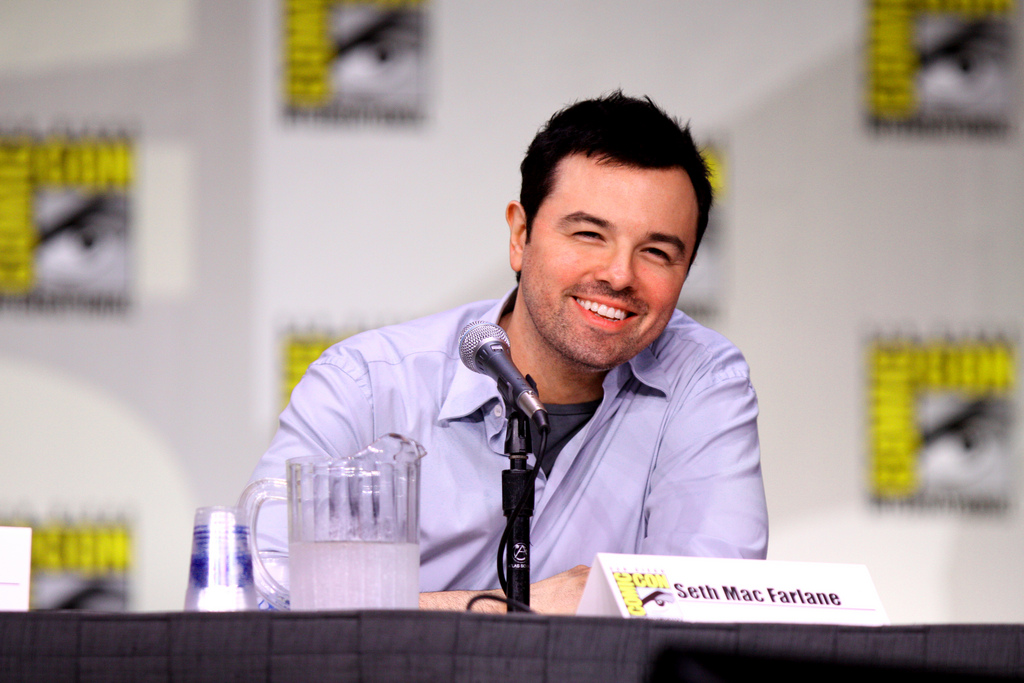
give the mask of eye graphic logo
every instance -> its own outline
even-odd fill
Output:
[[[676,603],[676,596],[667,590],[654,588],[638,588],[637,593],[641,600],[643,606],[649,617],[656,618],[669,618],[681,616],[679,607]]]
[[[953,131],[975,134],[1002,134],[1010,128],[1015,80],[1013,76],[1013,0],[927,0],[871,0],[868,20],[866,102],[869,122],[876,130]]]
[[[126,135],[62,134],[36,135],[20,132],[0,132],[0,307],[51,312],[73,308],[99,313],[122,313],[128,308],[131,253],[129,235],[129,198],[134,176],[132,142]]]
[[[882,338],[874,340],[868,352],[869,469],[871,494],[876,503],[918,507],[942,507],[973,512],[999,512],[1007,508],[1012,487],[1012,422],[1016,384],[1016,349],[1007,339],[944,339]]]
[[[283,95],[286,115],[295,120],[414,122],[424,118],[426,94],[426,24],[428,0],[283,0]]]

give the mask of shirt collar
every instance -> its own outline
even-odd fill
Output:
[[[491,402],[502,400],[496,384],[491,378],[468,369],[463,363],[459,361],[446,397],[438,416],[439,422],[466,417]],[[654,389],[667,398],[668,392],[668,381],[660,366],[655,350],[660,341],[660,337],[630,360],[610,371],[603,384],[606,396],[613,388],[616,395],[632,376],[642,383]],[[518,288],[512,288],[486,312],[481,319],[497,324],[502,314],[511,304]]]
[[[611,371],[608,376],[614,376],[620,387],[629,378],[625,376],[630,374],[642,383],[654,389],[667,398],[668,394],[669,382],[656,354],[656,350],[661,340],[661,335],[656,340],[643,349],[634,357]],[[621,373],[622,377],[618,377]]]

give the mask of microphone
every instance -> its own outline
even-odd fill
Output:
[[[499,390],[507,404],[516,406],[542,430],[548,430],[547,411],[541,402],[535,389],[523,376],[515,366],[510,357],[509,339],[503,329],[498,325],[484,321],[475,321],[466,325],[460,333],[459,349],[462,362],[472,371],[489,376],[497,382]]]

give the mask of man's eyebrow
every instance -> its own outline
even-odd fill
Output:
[[[682,239],[675,235],[657,232],[648,234],[647,241],[662,242],[670,244],[678,249],[681,256],[685,256],[687,253],[687,247],[685,243]]]
[[[610,227],[610,222],[606,220],[582,211],[577,211],[563,217],[560,222],[563,224],[567,224],[580,222],[589,223],[604,228]]]

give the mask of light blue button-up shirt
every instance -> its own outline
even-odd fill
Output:
[[[742,354],[725,339],[677,311],[661,336],[631,360],[607,373],[602,401],[592,419],[563,447],[549,476],[538,475],[531,535],[531,579],[537,581],[580,564],[590,565],[596,552],[764,558],[767,550],[767,520],[756,425],[757,401]],[[505,523],[501,502],[501,472],[509,466],[503,450],[507,416],[494,380],[466,369],[458,357],[459,332],[472,320],[498,321],[504,300],[479,302],[407,323],[362,333],[331,347],[309,367],[280,418],[280,428],[252,476],[284,478],[284,460],[303,455],[351,456],[385,433],[397,432],[424,445],[420,507],[421,591],[497,588],[496,552]],[[287,548],[287,524],[284,506],[266,505],[258,529],[261,547]]]

